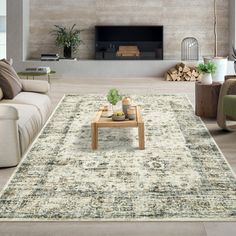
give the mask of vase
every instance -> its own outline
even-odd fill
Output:
[[[223,82],[226,74],[227,74],[228,57],[205,57],[204,60],[205,63],[212,62],[216,65],[216,72],[212,77],[213,81],[216,82]]]
[[[122,105],[123,111],[127,119],[128,115],[127,111],[131,104],[131,102],[130,98],[126,97],[122,100]]]
[[[71,58],[72,56],[72,48],[70,47],[64,47],[64,57],[67,58]]]
[[[118,112],[122,112],[123,111],[122,108],[122,104],[123,103],[119,102],[115,105],[112,105],[112,109],[113,113]]]
[[[130,109],[129,107],[127,111],[128,115],[128,119],[131,120],[135,120],[136,118],[136,111],[135,107],[130,107]]]
[[[207,74],[203,74],[201,81],[201,84],[206,85],[211,85],[213,80],[212,81],[212,77],[211,73],[205,73]]]

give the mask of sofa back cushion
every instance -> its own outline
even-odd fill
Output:
[[[9,62],[4,59],[2,60],[0,60],[0,88],[1,88],[3,93],[3,97],[6,99],[13,99],[17,94],[21,92],[22,88],[21,80],[20,79],[12,66]]]

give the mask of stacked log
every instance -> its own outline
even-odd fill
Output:
[[[122,57],[122,56],[125,57],[138,57],[140,56],[140,52],[137,46],[119,46],[119,48],[116,54],[117,56]]]
[[[179,63],[174,67],[167,71],[167,72],[165,75],[165,80],[170,81],[200,81],[201,79],[201,74],[197,71],[196,67],[192,66],[187,66],[187,65],[183,63]]]

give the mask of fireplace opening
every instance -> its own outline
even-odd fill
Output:
[[[95,26],[95,58],[98,60],[163,60],[163,26]]]

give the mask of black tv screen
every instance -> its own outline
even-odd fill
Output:
[[[96,26],[95,28],[96,38],[96,42],[102,42],[111,41],[115,42],[117,41],[132,42],[134,41],[138,42],[153,41],[157,41],[162,42],[163,40],[163,26]]]

